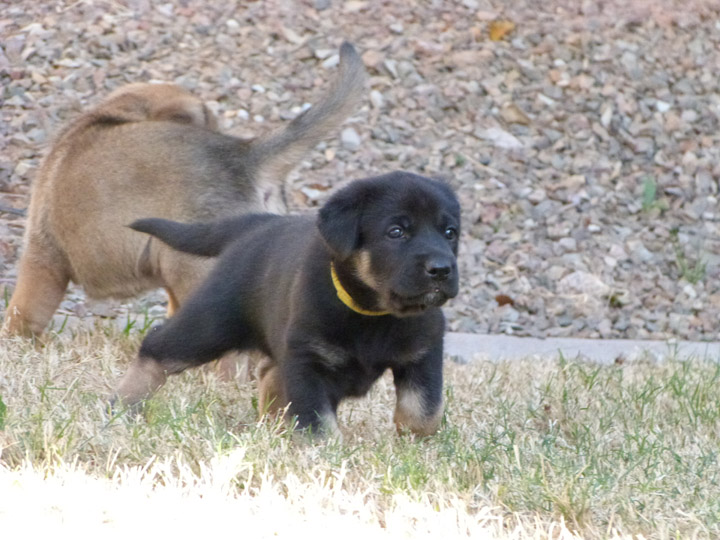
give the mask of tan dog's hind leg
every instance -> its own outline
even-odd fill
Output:
[[[43,257],[36,257],[34,253],[37,249],[30,245],[26,254],[21,258],[16,288],[10,300],[2,330],[3,334],[23,335],[28,337],[41,334],[45,329],[63,298],[69,281],[69,275],[67,271],[54,265]]]

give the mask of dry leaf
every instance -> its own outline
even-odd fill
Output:
[[[515,29],[515,25],[512,21],[504,20],[495,20],[490,23],[489,28],[490,39],[493,41],[499,41],[503,39],[510,33]]]
[[[499,306],[509,305],[513,306],[514,305],[514,301],[510,296],[503,294],[500,294],[496,295],[495,299]]]

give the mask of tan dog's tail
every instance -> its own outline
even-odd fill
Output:
[[[128,226],[134,230],[149,234],[176,250],[205,257],[217,257],[229,243],[253,227],[276,217],[271,214],[246,214],[211,222],[195,223],[182,223],[160,218],[148,218],[137,220]]]
[[[259,137],[251,142],[249,155],[258,173],[258,178],[271,183],[285,178],[307,153],[326,137],[328,132],[336,128],[351,114],[355,111],[364,92],[365,72],[361,58],[351,43],[345,42],[341,45],[339,74],[332,87],[325,96],[309,109],[301,114],[281,130]]]

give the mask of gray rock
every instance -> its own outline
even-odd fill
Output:
[[[561,279],[558,283],[557,288],[558,293],[567,295],[578,294],[586,294],[595,297],[599,297],[606,296],[610,291],[610,287],[604,283],[601,279],[594,275],[587,272],[579,271],[575,271]]]
[[[476,136],[482,139],[490,141],[496,147],[509,150],[520,149],[524,147],[523,143],[512,134],[498,127],[490,128],[476,131]]]
[[[362,143],[361,139],[357,132],[353,128],[349,127],[343,130],[341,134],[341,139],[343,147],[348,150],[353,152],[358,150]]]
[[[376,90],[372,90],[369,95],[371,103],[375,108],[380,109],[384,106],[384,99],[382,93]]]

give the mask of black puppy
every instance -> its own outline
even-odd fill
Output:
[[[405,172],[396,172],[382,176],[356,181],[334,194],[315,219],[311,217],[251,214],[203,224],[183,224],[161,219],[146,219],[133,222],[131,228],[151,234],[180,251],[206,256],[222,255],[210,276],[173,318],[145,338],[137,358],[119,385],[118,399],[130,406],[148,397],[165,382],[166,376],[213,360],[230,350],[260,349],[270,358],[260,370],[260,411],[282,410],[287,404],[299,427],[337,429],[336,412],[339,402],[347,397],[364,395],[387,368],[392,369],[397,396],[395,422],[399,430],[406,429],[424,435],[436,432],[442,413],[442,372],[444,319],[440,306],[458,293],[457,251],[460,222],[459,204],[451,189],[444,183]]]

